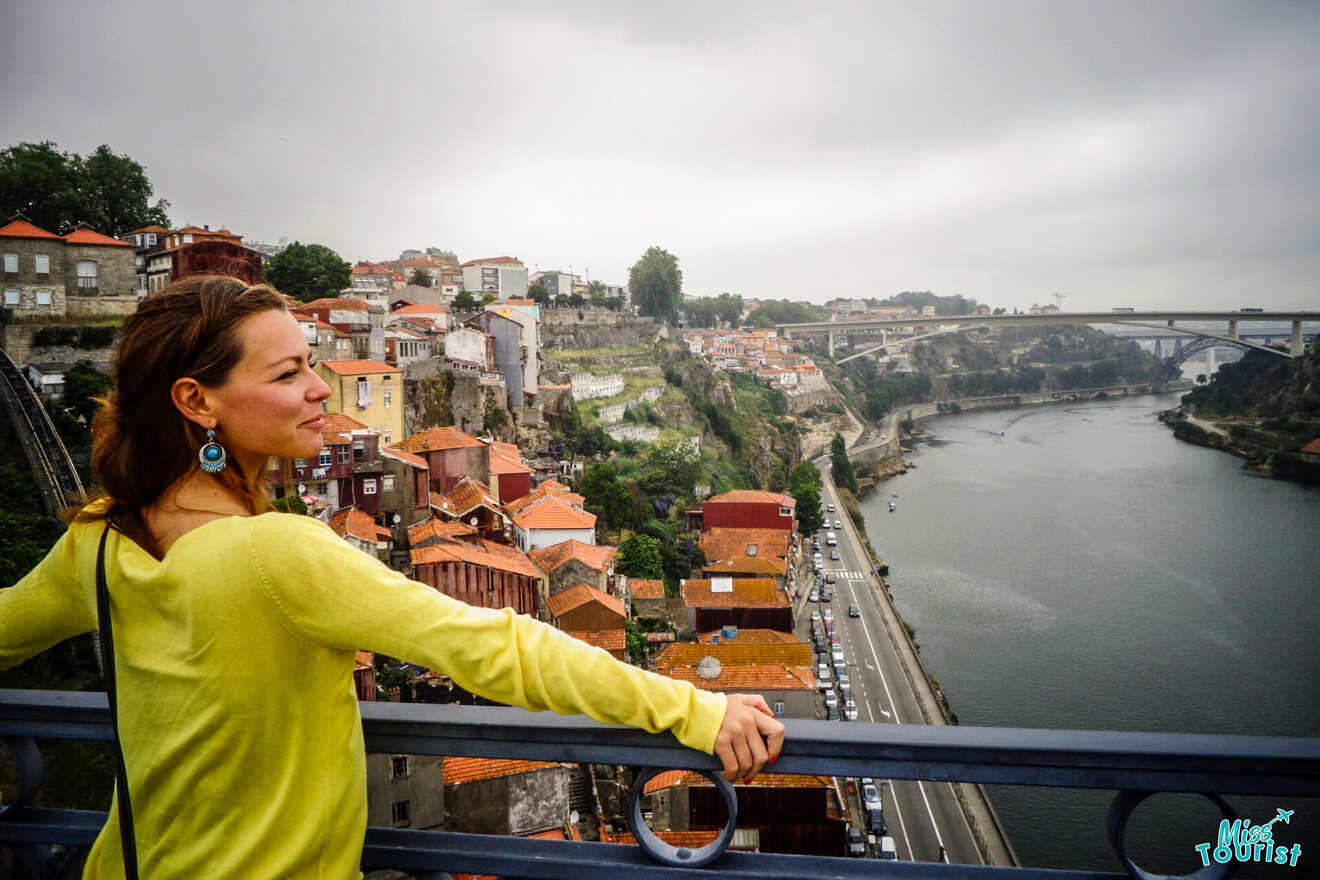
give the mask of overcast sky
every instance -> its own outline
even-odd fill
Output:
[[[389,259],[410,246],[452,248],[463,260],[509,253],[533,269],[566,268],[617,284],[648,245],[660,245],[679,257],[687,293],[810,299],[930,290],[1012,308],[1066,294],[1065,309],[1320,306],[1320,2],[1024,2],[785,4],[769,2],[185,3],[6,3],[0,38],[0,146],[47,139],[84,154],[103,142],[142,163],[175,221],[228,227],[250,238],[324,243],[348,259]]]

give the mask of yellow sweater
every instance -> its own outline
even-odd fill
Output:
[[[408,579],[348,545],[324,525],[308,517],[273,513],[215,520],[182,535],[160,561],[112,530],[106,552],[119,689],[121,734],[132,800],[141,873],[146,878],[357,878],[367,811],[364,746],[353,680],[355,650],[369,649],[440,671],[471,692],[527,709],[586,714],[598,720],[672,732],[689,747],[710,753],[725,711],[724,697],[631,667],[551,627],[512,612],[472,607]],[[0,591],[0,668],[8,668],[70,636],[95,630],[95,565],[101,523],[71,527],[41,563],[17,585]],[[109,817],[91,852],[84,877],[123,877],[117,808],[112,802]]]

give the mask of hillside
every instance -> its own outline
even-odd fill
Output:
[[[1161,419],[1171,425],[1177,438],[1226,451],[1246,459],[1249,467],[1281,477],[1320,484],[1320,461],[1300,454],[1300,448],[1320,437],[1320,342],[1313,343],[1301,359],[1285,359],[1253,350],[1236,363],[1223,365],[1213,376],[1209,383],[1183,396],[1180,408],[1163,413]]]

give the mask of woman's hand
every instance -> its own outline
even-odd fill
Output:
[[[715,742],[714,753],[724,764],[724,777],[733,783],[740,779],[750,782],[766,763],[773,763],[777,758],[783,743],[785,728],[760,694],[728,694],[726,700],[726,713]]]

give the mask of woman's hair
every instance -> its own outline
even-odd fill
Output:
[[[238,328],[245,318],[265,311],[287,309],[285,297],[268,284],[248,285],[233,277],[201,275],[183,278],[145,299],[125,321],[113,369],[115,388],[93,421],[92,471],[96,484],[109,500],[109,508],[93,514],[84,509],[77,520],[98,520],[104,518],[154,552],[154,542],[142,516],[143,509],[158,501],[166,490],[198,465],[198,450],[206,441],[205,429],[183,416],[173,403],[172,387],[179,378],[190,377],[206,387],[221,385],[243,354]],[[261,474],[246,474],[233,456],[216,478],[256,514],[268,508]]]

